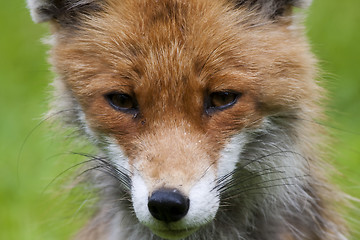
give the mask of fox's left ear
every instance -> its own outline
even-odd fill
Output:
[[[236,6],[239,7],[247,7],[251,9],[254,9],[261,12],[261,14],[265,15],[265,16],[273,19],[277,17],[286,15],[290,13],[291,13],[292,6],[293,7],[297,7],[304,8],[310,6],[312,0],[235,0]]]
[[[101,4],[102,0],[27,0],[27,5],[30,10],[33,21],[37,23],[49,21],[55,21],[63,25],[76,22],[77,19],[80,14],[86,14],[92,11],[96,11],[100,9]]]

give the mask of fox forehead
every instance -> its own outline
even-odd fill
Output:
[[[177,90],[172,92],[172,96],[182,88],[188,87],[201,88],[242,88],[247,85],[260,91],[259,86],[267,85],[271,89],[281,92],[278,87],[279,83],[288,88],[304,89],[313,62],[311,56],[307,56],[303,41],[290,32],[287,26],[280,26],[264,22],[247,11],[239,9],[231,10],[221,1],[169,1],[124,1],[120,2],[112,1],[114,6],[96,16],[86,19],[78,31],[67,35],[63,43],[60,39],[53,56],[59,64],[55,65],[69,75],[68,81],[72,87],[92,91],[92,87],[101,86],[92,83],[95,75],[107,74],[120,79],[131,79],[133,86],[148,90],[157,89]],[[299,87],[300,82],[287,80],[303,78],[303,86]],[[109,76],[100,76],[103,82]],[[285,77],[287,82],[281,82]]]
[[[114,132],[134,132],[140,129],[124,116],[116,116],[103,99],[104,94],[116,91],[135,95],[147,124],[151,124],[151,119],[161,119],[164,123],[185,118],[204,131],[223,129],[238,130],[257,121],[267,114],[299,107],[311,98],[317,87],[311,80],[314,74],[313,67],[313,60],[301,38],[291,30],[288,24],[272,24],[246,9],[233,9],[224,1],[177,1],[173,0],[151,1],[120,1],[107,0],[108,7],[93,16],[83,18],[81,24],[71,32],[67,29],[60,29],[58,34],[65,34],[65,38],[58,38],[53,50],[52,58],[58,71],[83,107],[86,114],[91,117],[92,124],[99,126],[100,130]],[[242,103],[204,123],[202,116],[205,96],[212,92],[229,90],[243,93]]]

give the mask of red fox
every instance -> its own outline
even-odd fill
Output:
[[[338,191],[327,183],[321,146],[323,131],[317,122],[322,116],[321,102],[324,92],[316,82],[316,61],[310,50],[300,24],[293,12],[293,7],[307,7],[311,1],[301,0],[27,0],[34,22],[50,22],[52,37],[50,60],[58,77],[54,81],[55,95],[54,109],[63,121],[79,129],[99,150],[99,155],[91,160],[93,172],[90,180],[99,191],[100,199],[97,212],[85,227],[76,235],[76,239],[127,240],[169,239],[206,240],[346,240],[347,231],[336,205]]]

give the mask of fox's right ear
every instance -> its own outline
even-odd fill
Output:
[[[312,0],[234,0],[237,7],[247,7],[250,9],[257,10],[263,15],[269,18],[274,19],[280,16],[291,14],[291,10],[294,6],[295,7],[305,8],[311,5]]]
[[[49,21],[55,21],[63,25],[70,24],[74,24],[78,19],[79,15],[87,14],[91,12],[100,10],[102,0],[27,0],[27,5],[30,10],[33,21],[37,23]]]

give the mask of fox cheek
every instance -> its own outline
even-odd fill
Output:
[[[241,133],[234,135],[229,141],[223,148],[220,153],[220,156],[217,165],[218,165],[217,174],[218,178],[220,179],[225,176],[228,175],[236,169],[237,165],[241,159],[241,154],[245,146],[249,141],[249,137],[245,132],[241,132]]]

